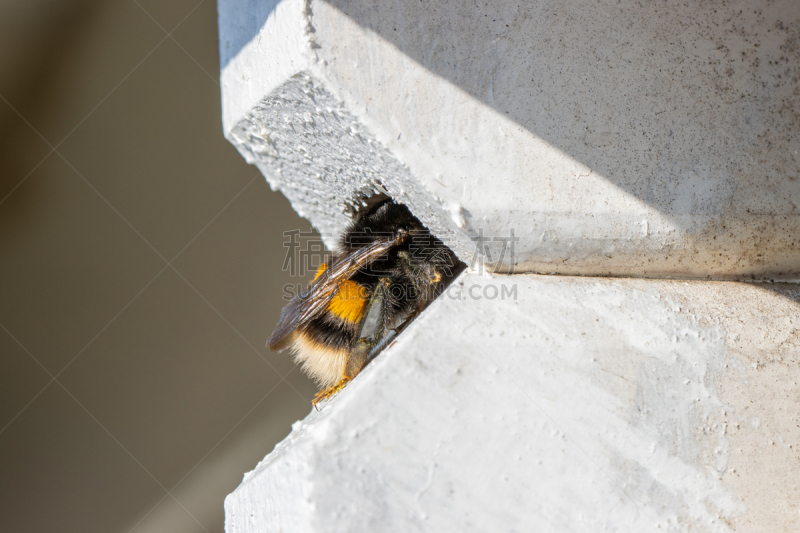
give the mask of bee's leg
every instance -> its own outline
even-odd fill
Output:
[[[344,366],[342,376],[339,382],[333,386],[319,392],[311,402],[315,406],[320,402],[333,396],[345,387],[363,368],[369,361],[374,354],[374,350],[388,334],[393,332],[387,328],[387,313],[391,303],[388,297],[388,289],[392,280],[388,278],[382,278],[376,286],[366,307],[360,330],[360,337],[351,351]]]
[[[331,397],[343,389],[352,378],[351,377],[343,376],[341,380],[336,384],[328,388],[317,393],[312,401],[312,405],[316,408],[317,404],[322,401]]]
[[[372,353],[376,343],[371,339],[361,338],[352,352],[349,357],[344,370],[343,380],[349,380],[355,377],[364,367],[369,362],[371,353]]]
[[[370,355],[376,343],[369,339],[361,338],[349,355],[343,371],[343,375],[338,383],[324,390],[317,393],[312,401],[314,407],[318,403],[333,396],[345,387],[363,368],[369,360]]]
[[[375,354],[375,349],[391,331],[388,327],[388,314],[391,307],[391,300],[389,296],[389,288],[391,284],[391,279],[387,277],[380,280],[373,291],[360,328],[359,339],[350,354],[344,369],[344,376],[352,379],[357,375]]]

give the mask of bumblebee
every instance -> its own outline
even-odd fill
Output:
[[[441,241],[432,235],[406,207],[389,199],[384,199],[357,215],[342,236],[339,247],[341,251],[327,258],[308,287],[283,308],[278,325],[267,343],[273,352],[289,349],[305,371],[324,389],[314,397],[314,405],[338,392],[364,368],[399,332],[443,291],[446,286],[465,266]]]

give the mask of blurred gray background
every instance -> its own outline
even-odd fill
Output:
[[[223,531],[223,498],[289,430],[292,422],[307,415],[315,388],[285,356],[270,353],[263,345],[280,315],[282,285],[299,281],[283,271],[283,231],[310,227],[223,138],[221,131],[216,6],[214,0],[0,0],[0,415],[0,529],[15,532],[166,532]]]

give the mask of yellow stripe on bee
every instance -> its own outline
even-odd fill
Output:
[[[329,312],[347,322],[356,323],[360,321],[367,301],[367,297],[366,290],[356,282],[346,280],[340,284],[336,292],[328,304],[327,308]]]
[[[316,280],[326,271],[328,267],[327,263],[322,263],[319,267],[313,279],[312,278],[312,282]]]

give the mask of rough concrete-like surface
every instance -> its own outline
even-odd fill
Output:
[[[513,258],[501,255],[502,241],[489,241],[477,249],[496,270],[661,277],[797,279],[800,275],[800,39],[800,4],[794,1],[709,3],[696,1],[651,3],[555,1],[493,2],[483,7],[459,2],[283,1],[226,0],[219,4],[225,134],[323,233],[337,232],[347,220],[342,211],[377,181],[452,245],[464,260],[472,262],[476,237],[518,237]]]
[[[555,277],[462,275],[455,285],[340,394],[294,427],[292,435],[261,463],[226,501],[227,533],[281,531],[651,531],[788,532],[800,529],[798,498],[800,390],[797,383],[800,352],[800,289],[795,286]]]
[[[483,263],[497,271],[640,277],[799,280],[800,272],[800,2],[717,2],[557,1],[469,3],[356,0],[219,1],[224,129],[232,144],[333,243],[360,199],[382,190],[404,203],[468,264]],[[294,431],[226,500],[227,533],[274,531],[565,531],[788,532],[800,529],[798,498],[800,290],[798,285],[496,275],[492,280],[467,273],[334,400],[296,425]]]

